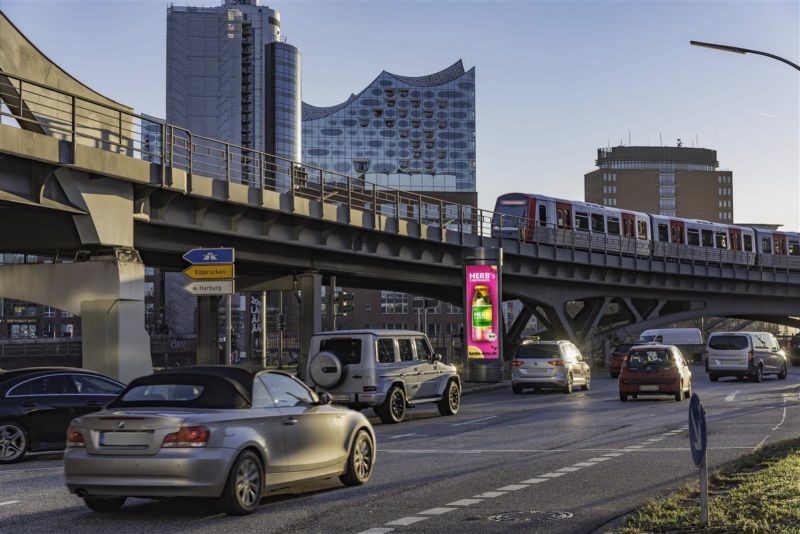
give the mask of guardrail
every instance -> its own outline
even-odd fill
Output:
[[[126,108],[98,102],[8,73],[0,72],[0,116],[13,118],[22,127],[77,144],[86,145],[173,168],[223,181],[343,206],[395,219],[467,234],[548,245],[575,250],[585,250],[695,264],[723,264],[752,269],[774,271],[800,270],[800,257],[765,255],[672,243],[647,242],[631,237],[586,231],[494,212],[377,184],[362,177],[353,177],[220,140],[194,134],[189,130],[153,117],[133,113]]]

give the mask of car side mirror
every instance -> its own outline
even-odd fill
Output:
[[[331,404],[332,400],[332,399],[331,395],[327,392],[323,392],[318,393],[319,404],[322,405],[327,405]]]
[[[437,362],[441,361],[442,359],[442,358],[441,354],[437,353],[434,353],[432,356],[432,361]]]

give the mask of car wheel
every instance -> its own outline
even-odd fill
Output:
[[[390,390],[383,404],[376,407],[375,411],[383,423],[392,424],[398,423],[402,421],[404,417],[406,409],[406,399],[404,391],[399,386],[393,386]]]
[[[460,398],[461,392],[459,384],[454,380],[450,380],[445,390],[445,393],[442,398],[437,404],[440,415],[449,416],[457,414],[460,406]]]
[[[25,456],[28,446],[28,439],[27,434],[23,426],[17,422],[9,421],[0,421],[0,464],[17,462]]]
[[[686,390],[685,397],[687,399],[691,398],[692,392],[692,384],[690,381],[688,389]]]
[[[264,482],[264,470],[258,456],[253,452],[248,450],[241,453],[235,460],[231,469],[221,498],[222,507],[227,515],[246,515],[255,511],[260,504]]]
[[[674,395],[675,401],[680,402],[684,397],[684,389],[682,381],[678,390]]]
[[[590,390],[591,386],[591,377],[587,375],[585,378],[585,382],[581,387],[582,390],[586,391]]]
[[[787,365],[784,363],[780,372],[778,373],[777,378],[783,380],[784,380],[788,377],[788,372]]]
[[[514,394],[522,394],[523,390],[522,386],[518,385],[512,385],[512,390]]]
[[[367,431],[361,429],[356,436],[351,449],[346,466],[346,471],[339,478],[346,486],[357,486],[362,485],[368,482],[371,476],[373,468],[375,456],[374,452],[375,448],[371,438]]]
[[[718,382],[719,378],[719,376],[715,374],[709,374],[710,381],[713,382]]]
[[[752,377],[752,381],[758,383],[762,382],[763,378],[763,368],[760,364],[756,369],[755,373]]]
[[[84,501],[87,507],[93,511],[103,513],[109,513],[119,511],[126,501],[126,497],[85,497]]]
[[[620,401],[622,402],[626,402],[628,399],[628,394],[620,392],[619,395]]]
[[[563,387],[562,392],[565,394],[571,394],[573,391],[573,377],[570,373],[567,378],[567,384]]]

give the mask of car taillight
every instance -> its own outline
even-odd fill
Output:
[[[564,365],[564,361],[562,360],[551,360],[547,362],[547,363],[554,366],[562,366]]]
[[[377,386],[364,386],[363,389],[364,392],[373,392],[377,391]]]
[[[84,439],[81,433],[77,431],[70,427],[67,432],[67,447],[85,447]]]
[[[161,448],[179,448],[206,447],[209,438],[210,432],[208,428],[203,426],[190,426],[188,427],[182,427],[178,432],[169,434],[165,436]]]
[[[523,365],[524,363],[523,361],[517,360],[513,360],[510,364],[514,367],[519,367]]]
[[[748,359],[748,360],[752,360],[754,355],[753,351],[749,351],[747,355]]]

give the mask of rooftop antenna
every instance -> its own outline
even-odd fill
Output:
[[[660,146],[664,146],[663,144],[663,140],[661,132],[659,132],[659,134]]]
[[[697,148],[700,148],[699,140],[699,136],[700,135],[696,134],[696,144]]]
[[[631,139],[631,134],[629,130],[628,134],[629,140],[629,146],[632,146]]]

